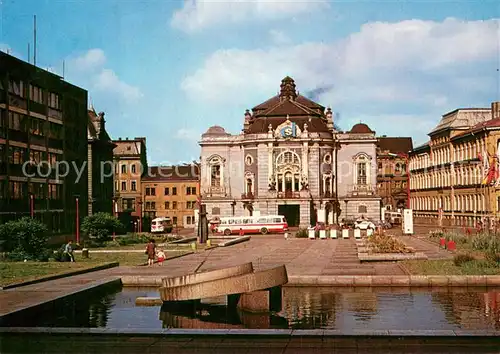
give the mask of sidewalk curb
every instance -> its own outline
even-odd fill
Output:
[[[40,278],[24,282],[16,283],[7,285],[3,287],[0,287],[0,290],[6,290],[15,288],[23,286],[31,285],[47,281],[55,280],[64,278],[88,273],[112,268],[120,266],[118,262],[109,262],[111,263],[106,263],[99,266],[77,270],[75,271],[59,274],[54,275]]]

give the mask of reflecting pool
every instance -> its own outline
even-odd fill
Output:
[[[2,326],[86,327],[125,328],[191,328],[204,329],[227,328],[253,328],[334,329],[342,330],[353,329],[387,330],[490,329],[500,330],[500,289],[472,288],[418,289],[400,288],[331,288],[283,287],[283,305],[281,311],[261,314],[228,309],[221,299],[205,302],[195,307],[191,304],[186,305],[141,307],[135,305],[135,299],[140,296],[159,297],[157,290],[149,288],[124,288],[107,286],[87,294],[77,295],[24,311],[3,320]]]

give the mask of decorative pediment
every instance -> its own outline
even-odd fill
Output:
[[[286,121],[281,124],[276,128],[274,132],[274,136],[277,138],[283,138],[287,139],[294,138],[301,135],[302,132],[298,125],[294,122],[290,121],[288,114],[287,117]]]
[[[373,157],[364,152],[360,152],[358,153],[351,158],[355,161],[359,161],[360,162],[364,160],[369,161],[370,161],[374,158]]]

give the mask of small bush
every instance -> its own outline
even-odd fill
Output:
[[[473,249],[481,251],[487,251],[495,253],[500,252],[500,239],[495,235],[491,235],[487,233],[480,233],[473,237],[472,241],[472,245]]]
[[[120,246],[124,246],[128,245],[139,244],[148,243],[149,239],[147,236],[143,235],[137,235],[131,234],[133,235],[129,235],[118,237],[113,241],[110,241]]]
[[[456,267],[457,266],[461,266],[466,263],[469,262],[474,261],[475,259],[472,255],[468,254],[459,254],[455,255],[453,260]]]
[[[495,265],[496,266],[500,266],[500,252],[493,252],[489,251],[485,253],[485,257],[486,261]]]
[[[442,237],[443,237],[447,240],[445,241],[454,241],[457,245],[462,244],[467,244],[469,240],[464,234],[456,232],[450,232],[448,233],[444,233]]]
[[[101,212],[85,217],[85,218],[82,224],[82,230],[90,236],[95,238],[98,241],[102,242],[110,239],[112,232],[122,227],[122,225],[117,218],[110,214]]]
[[[0,226],[0,238],[3,242],[5,249],[10,254],[6,257],[11,260],[27,260],[48,261],[48,241],[49,237],[46,226],[38,220],[27,217],[24,217],[18,220],[8,222]]]
[[[443,237],[444,237],[444,233],[440,230],[432,230],[429,232],[429,236],[431,239],[435,239],[435,238],[439,239]]]
[[[298,238],[308,238],[308,230],[303,228],[301,229],[300,229],[296,232],[295,237]]]
[[[407,248],[405,244],[399,240],[389,235],[381,234],[374,234],[368,239],[370,248],[372,253],[415,253],[412,249]]]

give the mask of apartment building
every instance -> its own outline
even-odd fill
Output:
[[[195,210],[198,205],[197,203],[199,191],[199,165],[195,164],[190,165],[170,166],[159,166],[151,167],[148,173],[142,178],[142,197],[144,204],[144,217],[151,219],[158,217],[169,217],[175,226],[187,228],[195,228]]]
[[[113,151],[116,146],[111,140],[105,128],[105,123],[104,112],[97,113],[92,105],[88,112],[88,202],[88,215],[95,213],[102,212],[113,213],[113,197],[114,193],[113,174]]]
[[[500,102],[493,102],[490,108],[474,108],[458,109],[444,115],[438,125],[429,133],[430,141],[414,149],[410,155],[411,188],[411,203],[416,223],[428,223],[445,226],[450,225],[473,226],[479,221],[497,217],[499,210],[499,198],[498,163],[500,136]]]
[[[45,223],[52,233],[75,233],[77,205],[80,219],[87,214],[87,132],[88,119],[87,110],[87,91],[64,81],[61,77],[0,51],[0,223],[31,215]]]
[[[141,197],[141,177],[147,170],[146,137],[137,137],[133,139],[126,138],[124,139],[112,140],[115,145],[113,152],[115,173],[114,174],[114,192],[115,210],[119,213],[130,213],[132,217],[136,218],[141,215],[142,202]]]
[[[412,137],[392,137],[382,136],[377,139],[377,162],[378,166],[377,175],[377,191],[382,200],[382,206],[390,210],[394,210],[406,208],[408,199],[408,173],[407,169],[409,153],[413,149]]]

